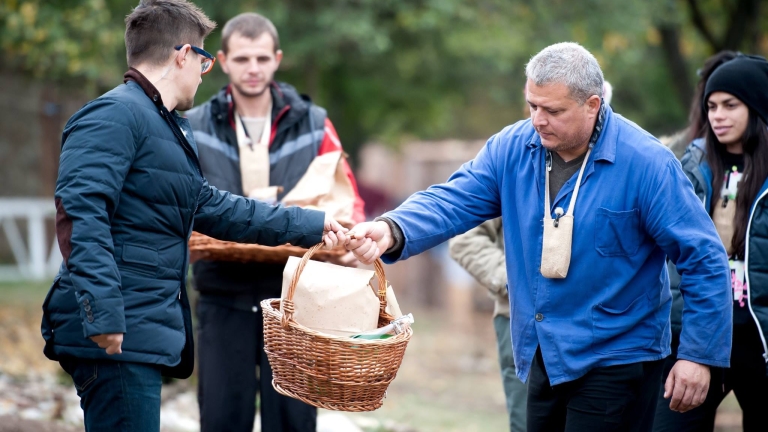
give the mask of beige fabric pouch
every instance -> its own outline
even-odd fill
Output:
[[[735,199],[729,199],[724,207],[722,198],[717,201],[712,213],[713,222],[724,246],[729,256],[733,254],[732,240],[734,232],[734,221],[736,210]]]
[[[567,212],[563,213],[561,208],[556,209],[557,218],[553,219],[550,212],[551,204],[549,189],[549,173],[551,169],[551,161],[547,162],[545,188],[544,227],[540,271],[544,277],[554,279],[562,279],[566,277],[570,266],[574,223],[573,214],[581,183],[584,170],[591,152],[591,147],[587,153],[579,173],[573,195]]]

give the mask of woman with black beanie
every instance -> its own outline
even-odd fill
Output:
[[[768,62],[762,57],[740,55],[718,67],[707,80],[701,106],[706,132],[704,140],[695,140],[689,147],[681,162],[698,195],[710,214],[728,254],[731,271],[731,289],[733,293],[733,340],[730,369],[712,370],[710,386],[706,401],[699,407],[684,413],[675,412],[668,401],[660,398],[653,427],[656,432],[713,431],[717,407],[732,389],[743,411],[743,431],[766,431],[768,420],[764,411],[768,406],[768,345],[766,341],[768,329]],[[682,313],[673,306],[673,315]],[[681,325],[685,325],[684,311]]]

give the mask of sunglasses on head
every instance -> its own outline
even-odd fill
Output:
[[[215,57],[211,54],[199,47],[190,44],[191,49],[196,53],[202,56],[204,59],[201,64],[201,75],[204,75],[211,71],[215,62]],[[175,50],[179,50],[185,46],[183,45],[179,45],[175,47],[174,46]]]

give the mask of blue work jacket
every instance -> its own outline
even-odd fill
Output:
[[[662,359],[670,354],[670,319],[671,295],[664,257],[669,256],[682,275],[681,291],[685,300],[679,358],[711,366],[728,367],[731,347],[732,307],[727,256],[711,220],[673,154],[646,131],[607,108],[603,129],[588,159],[575,208],[572,256],[569,271],[565,279],[547,279],[540,272],[542,246],[546,152],[529,119],[510,126],[491,138],[475,159],[463,165],[447,182],[415,194],[394,211],[384,214],[401,228],[405,241],[401,256],[384,256],[386,262],[407,258],[435,246],[488,220],[502,216],[511,311],[511,334],[518,377],[526,382],[536,349],[540,347],[551,385],[576,380],[593,368]],[[551,204],[552,218],[556,207],[568,208],[577,175],[573,176],[561,189]]]

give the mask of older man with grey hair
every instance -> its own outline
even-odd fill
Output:
[[[664,386],[672,409],[683,412],[702,404],[709,384],[709,366],[728,367],[731,341],[731,306],[726,253],[710,219],[672,153],[639,127],[611,110],[602,100],[603,76],[597,60],[585,49],[574,42],[549,46],[532,58],[527,67],[527,97],[532,119],[518,122],[490,138],[477,157],[460,168],[447,182],[415,194],[398,208],[371,222],[358,225],[347,247],[366,264],[382,256],[386,263],[404,259],[426,250],[491,218],[502,217],[511,313],[511,333],[518,376],[528,384],[527,427],[529,431],[650,431],[665,357],[670,354],[670,318],[671,296],[665,262],[668,256],[682,272],[681,290],[685,304],[678,360]]]

